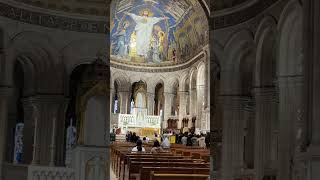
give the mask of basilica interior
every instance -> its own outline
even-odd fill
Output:
[[[318,180],[320,176],[320,73],[320,16],[319,12],[320,4],[319,0],[66,0],[62,1],[42,0],[0,0],[0,180],[165,180],[203,180]],[[142,137],[150,137],[150,143],[143,144],[146,154],[132,153],[137,141],[127,142],[131,131]],[[206,147],[202,148],[200,144],[188,146],[175,139],[178,134],[199,137],[206,135]],[[161,143],[170,137],[170,148],[164,152],[155,154],[150,153],[159,134]]]

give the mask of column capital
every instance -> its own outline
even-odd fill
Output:
[[[277,81],[277,82],[281,88],[281,86],[286,86],[291,85],[289,86],[296,85],[303,85],[304,81],[304,79],[303,75],[279,75]]]
[[[117,92],[119,92],[119,94],[130,93],[128,92],[130,91],[121,89]]]
[[[65,102],[69,100],[69,99],[64,97],[64,95],[35,95],[37,96],[26,97],[28,98],[23,98],[22,102],[25,103],[41,104],[45,103],[46,104],[55,104]]]
[[[155,97],[155,94],[150,92],[147,92],[147,96],[150,97]]]
[[[48,106],[48,105],[54,109],[58,110],[61,107],[65,106],[64,108],[66,108],[66,105],[69,101],[70,100],[66,98],[62,95],[36,95],[38,96],[34,96],[22,99],[22,101],[25,111],[30,112],[34,111],[38,113],[39,113],[39,110],[44,106]],[[54,112],[53,110],[52,112]]]
[[[220,105],[227,109],[236,110],[245,109],[252,101],[249,97],[240,95],[220,95],[219,97],[218,95],[218,99],[219,105]]]
[[[0,98],[7,98],[13,95],[13,88],[9,87],[1,87],[0,85]]]
[[[128,92],[129,93],[130,92],[129,88],[123,87],[122,87],[118,88],[118,90],[119,94],[121,92]]]
[[[188,94],[190,92],[186,91],[180,91],[182,90],[178,91],[178,94]]]
[[[257,101],[270,102],[277,102],[277,96],[278,92],[276,88],[277,87],[255,87],[252,91],[255,97],[256,102]]]

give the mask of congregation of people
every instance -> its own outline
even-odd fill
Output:
[[[150,138],[146,136],[142,138],[139,136],[134,132],[129,131],[126,135],[126,141],[129,142],[136,143],[136,146],[132,148],[132,152],[145,152],[145,148],[142,146],[145,144],[149,144],[151,141],[153,144],[153,148],[151,149],[151,153],[156,153],[168,151],[169,148],[170,150],[171,143],[169,139],[171,136],[175,136],[174,144],[179,144],[187,146],[199,147],[205,149],[210,147],[210,136],[208,132],[206,135],[202,133],[200,134],[188,133],[188,132],[176,134],[176,133],[169,134],[165,132],[163,134],[159,139],[159,135],[155,133],[154,137],[150,142]]]

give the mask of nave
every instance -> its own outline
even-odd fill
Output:
[[[171,148],[163,152],[155,153],[150,153],[153,143],[144,144],[145,152],[143,153],[132,153],[131,150],[135,145],[134,143],[124,142],[115,142],[111,147],[111,173],[119,180],[177,180],[181,179],[188,180],[206,180],[209,178],[210,170],[210,153],[209,149],[204,149],[197,146],[187,146],[180,144],[171,144]]]

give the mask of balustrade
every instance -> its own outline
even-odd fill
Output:
[[[120,114],[118,123],[119,127],[126,127],[130,126],[135,127],[140,127],[137,123],[137,121],[136,116],[129,114]],[[144,127],[155,128],[159,128],[161,123],[161,119],[160,116],[146,116],[145,121],[142,126]]]
[[[75,173],[73,169],[62,167],[54,167],[36,166],[29,166],[28,169],[28,179],[26,180],[40,180],[44,179],[57,180],[75,180]]]

